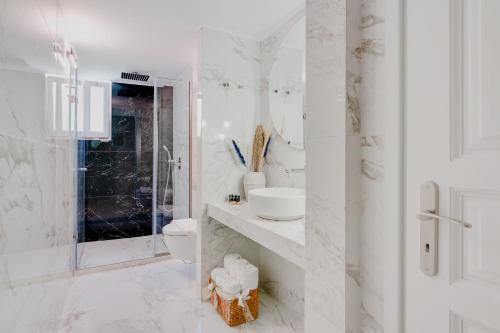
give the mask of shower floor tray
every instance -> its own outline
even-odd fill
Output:
[[[78,267],[80,269],[95,267],[149,258],[154,256],[153,241],[153,235],[139,237],[118,239],[110,240],[79,243],[81,254],[80,261]],[[162,254],[168,252],[161,235],[156,235],[157,239],[156,246],[156,254]]]

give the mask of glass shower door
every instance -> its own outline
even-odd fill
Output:
[[[80,209],[81,201],[81,197],[79,184],[81,176],[84,171],[79,165],[78,154],[78,132],[82,124],[81,118],[82,114],[78,107],[79,103],[78,78],[78,68],[69,68],[68,89],[68,96],[67,100],[69,113],[69,138],[70,154],[69,158],[72,165],[73,174],[72,178],[73,198],[73,208],[72,206],[73,215],[72,246],[71,265],[74,271],[77,267],[82,253],[78,247],[79,222]]]
[[[155,174],[155,207],[155,228],[157,234],[155,238],[155,254],[158,255],[169,252],[163,241],[162,228],[174,219],[182,219],[190,217],[190,121],[190,72],[186,72],[175,80],[156,79],[156,133],[155,137],[157,141],[155,145],[156,149]]]
[[[76,191],[77,199],[76,224],[77,222],[76,229],[75,241],[76,251],[76,267],[80,267],[80,262],[83,252],[83,243],[85,239],[85,175],[87,170],[85,160],[85,155],[84,142],[79,140],[76,144],[77,148],[77,158],[76,156],[77,163],[76,182],[77,180]]]
[[[170,223],[173,217],[173,111],[173,87],[168,85],[160,79],[155,78],[155,121],[154,147],[153,192],[153,219],[154,251],[155,255],[161,255],[169,252],[165,245],[162,238],[162,229],[166,224]]]
[[[111,87],[111,108],[110,123],[111,131],[109,139],[98,139],[88,138],[79,142],[79,165],[80,171],[78,191],[79,196],[78,237],[79,268],[88,268],[150,258],[155,255],[154,244],[156,230],[153,200],[155,193],[153,169],[157,148],[154,143],[155,137],[154,87],[123,82],[112,82]]]
[[[77,230],[76,261],[78,268],[87,268],[149,258],[154,256],[169,253],[162,239],[162,227],[171,222],[173,218],[188,218],[189,166],[188,162],[189,148],[189,82],[185,83],[179,91],[181,103],[177,112],[182,121],[177,129],[179,133],[175,136],[174,117],[174,82],[164,82],[156,78],[156,84],[152,86],[118,82],[112,83],[112,98],[111,131],[110,140],[78,140],[78,161],[77,188],[78,204],[76,230]],[[180,193],[181,204],[174,194],[176,191]],[[80,112],[77,121],[85,117]],[[177,182],[183,191],[177,191]]]

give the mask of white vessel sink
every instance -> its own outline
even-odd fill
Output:
[[[293,220],[303,218],[305,213],[305,192],[303,189],[293,188],[260,188],[249,191],[249,196],[248,201],[253,212],[258,216],[265,219],[274,220]]]

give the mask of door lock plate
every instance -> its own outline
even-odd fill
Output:
[[[420,267],[423,273],[430,276],[436,275],[438,270],[438,220],[434,218],[425,218],[420,221]],[[439,192],[437,184],[429,181],[422,185],[420,191],[420,211],[425,212],[438,213]]]

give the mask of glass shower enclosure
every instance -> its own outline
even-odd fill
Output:
[[[174,184],[176,176],[174,169],[179,166],[178,157],[175,163],[173,140],[173,83],[154,79],[154,85],[137,84],[129,81],[112,82],[111,134],[107,140],[80,139],[78,143],[78,192],[77,228],[78,232],[77,253],[77,268],[81,269],[149,258],[169,253],[163,242],[161,228],[172,220],[174,213]]]

